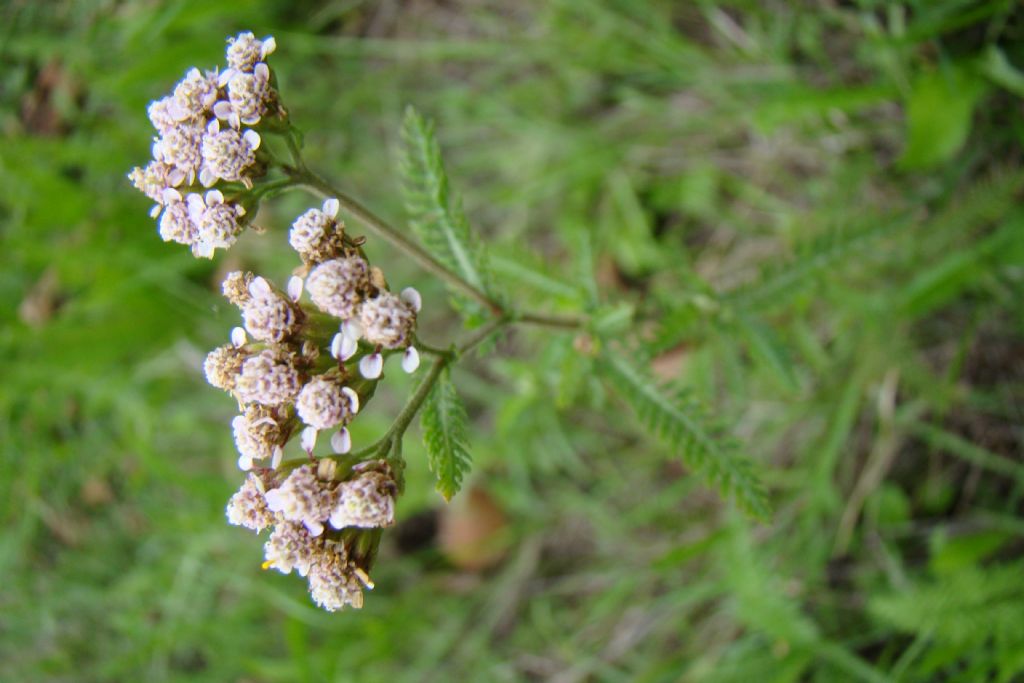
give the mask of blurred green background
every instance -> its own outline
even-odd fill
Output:
[[[1023,10],[1015,1],[755,1],[223,0],[5,0],[0,6],[0,647],[0,681],[45,681],[1011,681],[1024,679],[1024,407]],[[636,426],[630,412],[592,376],[581,341],[562,333],[516,332],[489,357],[460,365],[455,376],[473,418],[473,488],[447,507],[435,494],[416,433],[408,436],[409,482],[363,610],[329,614],[314,608],[300,579],[260,570],[261,541],[225,523],[223,506],[240,481],[229,429],[233,400],[203,383],[200,362],[238,320],[216,291],[221,273],[246,266],[281,280],[293,266],[282,233],[310,199],[284,196],[260,216],[271,235],[246,235],[230,253],[208,263],[162,241],[125,172],[146,160],[152,133],[144,110],[191,67],[223,63],[224,38],[243,29],[278,38],[273,60],[287,108],[305,133],[310,162],[386,217],[402,222],[395,149],[402,110],[409,103],[436,119],[450,174],[505,289],[535,308],[570,311],[598,301],[623,313],[608,320],[614,334],[637,333],[660,381],[693,388],[762,467],[774,509],[767,521],[751,521],[719,498]],[[459,331],[437,282],[373,241],[369,252],[401,286],[413,283],[425,293],[424,334],[443,342]],[[408,386],[396,381],[359,422],[358,443],[384,430]]]

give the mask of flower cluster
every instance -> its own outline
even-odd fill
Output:
[[[338,199],[327,199],[320,207],[309,209],[293,222],[287,240],[302,263],[283,288],[252,272],[233,271],[223,279],[222,294],[239,310],[242,325],[231,330],[230,341],[209,353],[203,366],[208,382],[234,396],[240,409],[231,422],[240,468],[249,475],[227,506],[228,521],[258,532],[273,527],[266,545],[266,566],[307,576],[314,601],[329,610],[361,605],[363,587],[372,587],[368,574],[380,536],[378,529],[392,525],[397,484],[390,465],[372,448],[354,455],[348,427],[372,397],[383,374],[386,356],[401,355],[400,366],[410,374],[419,367],[419,354],[413,344],[421,297],[414,288],[392,293],[381,269],[371,266],[362,250],[363,238],[347,236]],[[203,72],[192,68],[169,95],[149,105],[149,117],[157,131],[151,163],[128,174],[134,185],[153,199],[162,239],[189,245],[196,257],[212,257],[214,250],[231,246],[269,189],[288,186],[288,180],[261,180],[284,169],[258,133],[293,135],[265,58],[275,49],[274,39],[258,40],[249,32],[228,40],[226,69]],[[319,434],[329,429],[331,454],[314,456]],[[295,440],[300,458],[285,461],[285,450]]]
[[[195,256],[211,258],[216,249],[231,247],[251,216],[251,209],[235,190],[238,184],[246,190],[265,172],[265,164],[258,153],[262,139],[256,128],[268,117],[284,118],[266,58],[275,48],[274,38],[259,41],[249,32],[228,40],[227,67],[225,71],[190,69],[169,94],[149,105],[149,118],[157,133],[152,148],[152,159],[147,166],[134,168],[128,175],[134,186],[156,203],[150,215],[157,219],[161,239],[190,246]]]
[[[240,271],[229,273],[221,286],[225,297],[240,310],[244,326],[232,331],[231,342],[211,351],[203,366],[209,383],[234,395],[243,410],[232,422],[241,468],[248,471],[258,461],[270,458],[275,468],[283,455],[283,447],[299,425],[303,425],[301,447],[311,455],[320,431],[338,429],[329,442],[339,455],[352,449],[347,426],[358,413],[364,398],[383,374],[384,352],[402,349],[402,369],[413,373],[419,365],[419,355],[412,343],[421,296],[410,287],[397,296],[387,290],[382,273],[371,266],[345,238],[343,224],[337,220],[338,200],[328,199],[322,209],[312,209],[295,220],[289,239],[305,263],[306,279],[294,275],[282,292],[263,277]],[[312,305],[308,310],[302,302],[303,293],[308,293]],[[321,350],[328,351],[331,361],[321,360]]]
[[[317,465],[306,464],[294,469],[281,480],[274,471],[264,470],[250,474],[240,489],[231,499],[227,508],[228,522],[258,532],[273,527],[265,546],[264,568],[273,568],[286,574],[293,570],[308,579],[311,595],[317,604],[331,612],[348,605],[358,608],[363,604],[363,588],[373,588],[368,572],[375,550],[373,545],[362,542],[368,529],[383,528],[394,524],[394,504],[397,488],[390,466],[382,460],[359,463],[344,472],[331,460],[320,460]]]

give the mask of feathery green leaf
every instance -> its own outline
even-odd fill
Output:
[[[426,400],[422,415],[421,422],[431,470],[437,478],[436,488],[448,501],[459,491],[464,476],[470,469],[471,459],[468,449],[466,412],[446,367],[441,374]]]
[[[710,419],[700,404],[686,392],[671,391],[658,385],[646,371],[634,365],[621,353],[610,352],[604,355],[598,365],[600,371],[613,389],[630,404],[644,425],[674,450],[678,452],[692,469],[700,473],[724,495],[734,495],[739,505],[748,512],[759,517],[767,516],[769,509],[766,492],[753,470],[753,463],[739,453],[736,442],[723,434],[723,430]]]
[[[490,294],[490,285],[485,251],[470,228],[459,200],[451,192],[440,149],[434,133],[434,125],[411,106],[406,109],[401,132],[402,142],[401,164],[404,200],[411,227],[428,250],[441,262],[479,290]],[[457,292],[451,291],[453,302],[459,310],[467,316],[474,317],[480,313],[480,306]]]

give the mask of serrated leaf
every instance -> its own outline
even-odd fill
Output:
[[[451,194],[448,178],[434,132],[434,125],[410,106],[406,110],[401,133],[402,141],[401,167],[403,178],[403,195],[411,226],[428,251],[442,263],[480,291],[490,293],[485,251],[471,230],[459,200]],[[482,312],[479,304],[469,300],[454,289],[451,293],[453,302],[464,315],[475,317]]]
[[[467,420],[465,409],[451,380],[447,367],[442,372],[426,400],[422,414],[421,424],[428,455],[428,465],[437,478],[436,488],[448,501],[460,490],[465,475],[471,467],[471,458],[468,451]]]
[[[609,351],[600,360],[598,368],[615,392],[628,402],[644,425],[682,457],[689,467],[703,476],[724,495],[733,495],[740,506],[748,512],[759,517],[767,516],[769,509],[766,492],[753,470],[753,463],[739,453],[735,441],[725,436],[721,428],[708,417],[705,410],[687,393],[668,390],[658,385],[646,371],[636,366],[621,353]]]

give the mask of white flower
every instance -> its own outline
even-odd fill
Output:
[[[377,297],[365,301],[360,310],[360,319],[363,335],[369,343],[389,348],[398,348],[407,345],[411,340],[411,335],[416,323],[416,312],[412,306],[390,292],[381,291]]]
[[[255,38],[254,34],[250,32],[244,32],[235,37],[228,38],[228,45],[226,56],[229,69],[225,71],[226,77],[222,74],[222,85],[237,72],[251,72],[261,62],[276,49],[276,40],[272,37],[268,37],[262,41]]]
[[[180,200],[180,193],[173,189],[182,183],[185,178],[185,174],[166,163],[154,159],[144,168],[136,167],[127,175],[135,187],[156,203],[154,210],[151,214],[155,218],[161,207],[171,201]]]
[[[281,521],[276,526],[264,547],[265,551],[265,568],[273,568],[285,574],[290,573],[294,567],[302,577],[307,575],[321,547],[320,542],[309,533],[305,526],[300,523],[287,521]]]
[[[243,415],[236,416],[232,421],[232,428],[237,449],[240,455],[250,462],[273,457],[277,449],[283,445],[286,435],[282,427],[284,416],[277,410],[258,405],[253,405],[248,407]]]
[[[358,396],[351,388],[344,386],[339,378],[321,375],[314,378],[303,387],[296,400],[296,412],[304,423],[316,429],[328,429],[338,425],[347,424],[358,411],[359,407]]]
[[[167,204],[159,218],[159,234],[162,240],[174,242],[185,245],[193,245],[198,237],[198,229],[185,202],[181,201],[174,201]]]
[[[310,209],[295,220],[289,234],[289,242],[305,263],[314,264],[334,258],[343,252],[343,225],[336,219],[340,205],[337,199],[327,199],[323,205],[323,209]]]
[[[244,306],[251,296],[249,292],[249,287],[254,278],[253,274],[249,272],[237,271],[232,271],[227,274],[222,284],[222,293],[231,303],[240,308]]]
[[[234,391],[238,375],[240,374],[242,365],[251,354],[237,347],[240,345],[229,344],[217,348],[210,352],[204,362],[204,370],[207,380],[212,386],[228,391]]]
[[[394,509],[397,487],[392,477],[383,472],[371,470],[361,473],[352,480],[341,483],[337,490],[337,502],[329,517],[330,525],[337,529],[348,527],[375,528],[391,526],[394,522]]]
[[[212,257],[216,248],[228,248],[234,243],[243,228],[238,219],[246,213],[240,204],[227,203],[219,190],[209,190],[204,196],[197,193],[190,193],[186,198],[190,214],[197,227],[197,233],[192,252],[198,257]]]
[[[199,171],[200,182],[208,188],[221,179],[228,181],[248,181],[247,172],[255,165],[255,152],[261,144],[261,138],[255,130],[247,130],[243,133],[230,128],[221,130],[218,122],[215,118],[208,126],[201,145],[202,165]]]
[[[369,268],[366,262],[357,256],[328,260],[315,267],[307,277],[306,288],[314,304],[321,310],[344,320],[355,316],[369,286]]]
[[[204,138],[204,129],[201,124],[186,122],[173,127],[156,140],[153,146],[153,155],[155,159],[167,163],[183,174],[189,185],[193,183],[203,160],[201,150]]]
[[[210,111],[217,98],[218,88],[218,75],[216,71],[208,72],[204,75],[198,68],[192,68],[187,73],[183,80],[178,83],[173,94],[173,113],[178,120],[201,119]]]
[[[348,605],[359,610],[364,602],[362,587],[372,588],[372,584],[364,572],[348,560],[342,549],[325,548],[323,552],[317,555],[316,560],[309,569],[309,586],[312,599],[319,606],[329,611],[336,611]]]
[[[239,490],[232,496],[226,509],[226,513],[230,524],[247,528],[258,532],[272,525],[275,520],[274,516],[267,506],[264,496],[264,485],[255,475],[250,474]]]
[[[227,83],[228,99],[219,101],[214,105],[213,110],[217,118],[228,121],[233,128],[240,128],[241,124],[252,125],[258,124],[267,111],[274,99],[274,94],[270,86],[270,71],[266,64],[258,63],[252,73],[236,72]]]
[[[269,289],[265,292],[251,296],[242,308],[243,317],[246,329],[257,340],[268,342],[281,342],[295,335],[301,326],[300,314],[291,301]],[[264,278],[256,278],[262,282]]]
[[[270,510],[279,513],[288,521],[301,522],[313,537],[318,536],[323,532],[323,523],[330,515],[334,496],[324,483],[318,480],[311,465],[304,465],[292,471],[280,487],[267,492],[266,497],[267,504]]]
[[[292,402],[301,388],[301,380],[298,372],[288,355],[271,349],[266,349],[249,358],[243,363],[241,372],[236,381],[236,393],[241,401],[247,403],[253,402],[268,406],[275,406]]]
[[[180,120],[177,115],[177,107],[173,96],[168,96],[151,102],[148,106],[147,112],[150,120],[156,130],[162,135],[169,131],[178,124]]]

